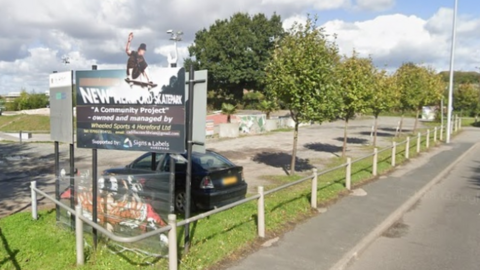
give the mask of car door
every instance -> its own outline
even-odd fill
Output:
[[[159,168],[165,158],[165,154],[159,153],[150,153],[142,156],[130,164],[130,171],[137,181],[141,183],[143,190],[138,193],[141,198],[151,205],[152,205],[156,212],[162,214],[167,214],[169,211],[169,188],[168,184],[169,178],[169,174],[159,170]]]
[[[143,155],[130,164],[129,169],[129,174],[136,174],[134,175],[143,174],[150,174],[155,172],[163,160],[165,156],[165,154],[157,153],[150,153]],[[154,164],[151,160],[155,160]]]
[[[185,186],[186,173],[187,165],[187,161],[182,155],[176,154],[167,154],[164,159],[161,167],[160,168],[161,171],[166,172],[170,172],[170,161],[172,158],[175,162],[175,182],[176,188],[184,188]]]

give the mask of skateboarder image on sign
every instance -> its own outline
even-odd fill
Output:
[[[152,88],[158,86],[149,80],[148,73],[148,65],[144,57],[146,50],[146,44],[142,43],[139,47],[137,51],[132,51],[130,48],[130,44],[133,38],[133,33],[130,33],[127,40],[126,49],[126,53],[129,57],[127,63],[127,77],[125,80],[132,86],[135,84],[144,87]]]

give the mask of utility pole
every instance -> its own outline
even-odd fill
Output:
[[[167,33],[171,35],[170,40],[173,40],[174,42],[174,53],[173,55],[171,54],[168,55],[168,59],[169,67],[173,68],[177,67],[178,54],[177,43],[177,42],[182,40],[181,35],[182,37],[183,33],[182,31],[178,31],[168,30]]]
[[[454,54],[455,50],[456,28],[456,20],[458,4],[458,0],[455,0],[454,3],[453,21],[452,34],[451,56],[450,63],[450,76],[449,81],[448,104],[447,121],[446,144],[450,143],[452,130],[451,127],[451,122],[453,106],[452,107],[453,101],[453,90],[454,68]]]

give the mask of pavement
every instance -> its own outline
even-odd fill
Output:
[[[386,269],[393,270],[402,270],[419,269],[426,270],[449,269],[479,269],[480,261],[480,236],[478,232],[480,227],[480,188],[480,150],[478,146],[475,151],[470,152],[439,182],[428,191],[415,206],[366,249],[347,269],[352,270]]]
[[[480,156],[480,147],[474,147],[480,138],[480,129],[466,128],[449,144],[436,147],[399,167],[391,174],[362,187],[367,196],[347,196],[328,208],[325,212],[314,217],[282,236],[278,241],[247,256],[228,269],[235,270],[270,269],[283,270],[307,269],[336,270],[344,269],[384,232],[399,219],[436,183],[444,179],[449,172],[466,159],[465,155]],[[361,269],[391,269],[371,267]],[[415,267],[406,269],[424,269]]]

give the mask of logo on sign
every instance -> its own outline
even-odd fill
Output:
[[[66,98],[66,93],[62,92],[59,92],[58,94],[57,92],[55,96],[56,100],[65,100]]]
[[[126,138],[124,141],[123,147],[126,148],[130,148],[132,147],[132,143],[129,138]]]
[[[55,73],[50,75],[50,87],[56,87],[71,86],[72,84],[72,77],[71,72],[63,72],[61,73]]]

